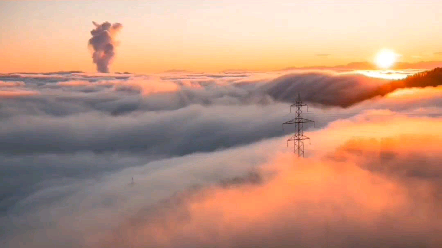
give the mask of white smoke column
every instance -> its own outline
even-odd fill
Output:
[[[115,54],[114,47],[116,46],[116,42],[114,38],[121,29],[123,24],[118,23],[110,24],[109,22],[105,22],[101,24],[97,24],[96,22],[93,22],[96,28],[91,31],[92,37],[89,41],[89,45],[93,50],[93,56],[92,54],[93,61],[97,66],[97,71],[105,73],[109,72],[109,65],[112,61]]]

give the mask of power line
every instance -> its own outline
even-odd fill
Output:
[[[290,106],[290,113],[292,106],[296,107],[296,117],[293,119],[283,123],[282,126],[283,128],[285,124],[295,124],[296,130],[292,137],[290,137],[287,141],[287,146],[290,141],[294,141],[294,151],[295,155],[297,153],[299,158],[300,156],[304,157],[304,140],[311,139],[308,137],[303,135],[303,127],[304,123],[308,123],[313,122],[314,124],[314,121],[307,119],[301,117],[302,112],[302,108],[303,106],[307,106],[307,110],[308,112],[308,108],[307,104],[304,104],[301,100],[300,94],[298,92],[298,98],[295,103]]]

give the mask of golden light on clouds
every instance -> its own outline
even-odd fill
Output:
[[[415,73],[415,71],[408,71],[388,70],[357,70],[356,73],[361,74],[368,77],[375,78],[379,78],[389,80],[396,80],[405,79],[406,77]]]

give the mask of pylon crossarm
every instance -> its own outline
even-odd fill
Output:
[[[289,120],[291,121],[284,122],[282,125],[296,124],[297,122],[294,121],[296,120]]]
[[[285,122],[281,125],[290,124],[299,124],[306,123],[315,122],[313,121],[308,119],[300,118],[296,117],[298,118],[295,118],[291,120]]]
[[[291,112],[292,107],[296,107],[299,108],[303,106],[307,106],[307,108],[308,108],[307,104],[298,103],[292,104],[290,107],[290,114],[292,111]]]
[[[302,119],[298,122],[301,123],[309,123],[313,122],[314,124],[314,121],[306,119]]]
[[[303,118],[301,119],[305,122],[303,123],[312,122],[314,123],[315,121],[309,119]]]

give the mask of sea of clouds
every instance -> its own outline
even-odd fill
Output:
[[[442,212],[442,86],[400,89],[386,94],[378,94],[378,87],[391,83],[388,79],[374,78],[357,72],[305,71],[200,73],[175,72],[153,75],[141,75],[125,73],[93,74],[78,72],[0,74],[0,242],[8,247],[312,247],[442,247],[440,216]],[[299,94],[309,105],[309,111],[304,109],[304,116],[315,121],[305,132],[312,140],[306,143],[306,159],[297,159],[293,154],[293,147],[286,148],[286,139],[294,129],[280,124],[294,117],[289,108]]]

